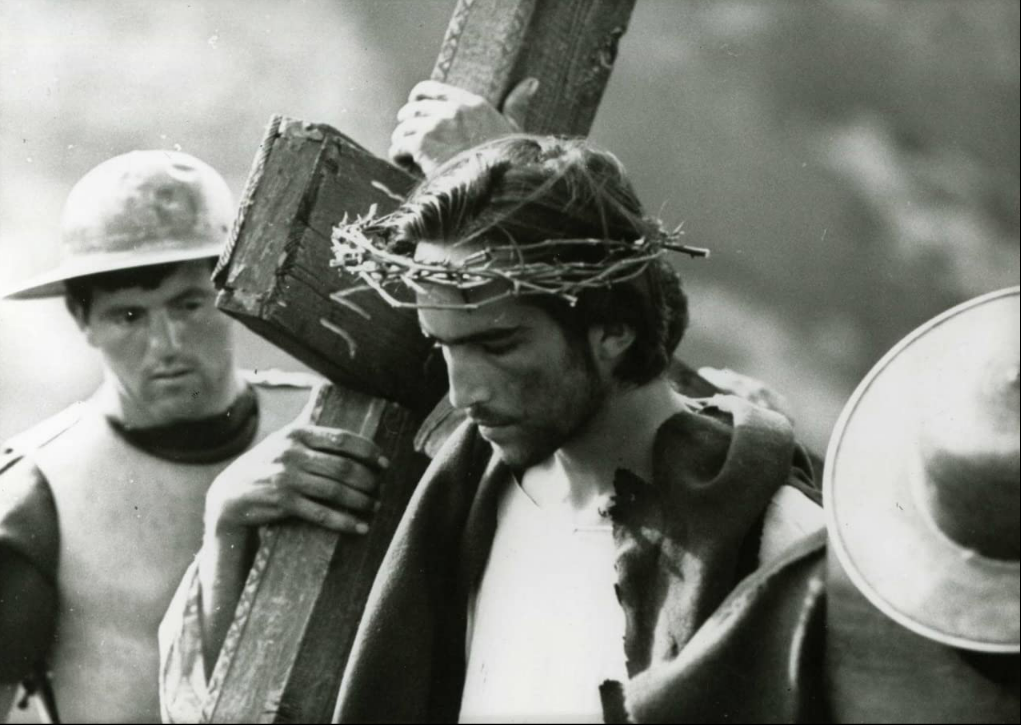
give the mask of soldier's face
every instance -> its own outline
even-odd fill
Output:
[[[88,342],[100,351],[109,377],[116,385],[124,422],[136,426],[151,426],[196,419],[222,412],[230,405],[236,392],[231,323],[214,305],[215,295],[207,260],[183,263],[155,289],[129,288],[112,291],[94,290],[88,319],[78,320]]]

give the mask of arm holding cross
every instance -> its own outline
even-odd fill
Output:
[[[374,443],[356,433],[310,425],[298,425],[280,431],[238,459],[215,480],[206,497],[205,539],[194,569],[201,592],[201,635],[204,670],[210,675],[233,617],[254,553],[256,528],[291,518],[307,521],[337,532],[359,535],[365,534],[377,503],[377,471],[389,464]]]

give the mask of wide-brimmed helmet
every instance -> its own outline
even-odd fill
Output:
[[[847,576],[880,612],[924,638],[960,649],[1016,655],[1021,649],[1021,596],[1021,450],[1019,446],[1019,411],[1021,404],[1021,288],[1013,287],[979,297],[949,310],[914,331],[881,360],[860,385],[839,419],[828,452],[824,481],[829,543]]]
[[[30,299],[64,294],[64,281],[100,273],[153,265],[219,257],[234,217],[234,204],[230,191],[222,177],[209,165],[186,153],[160,150],[133,151],[110,159],[90,170],[70,192],[62,215],[60,256],[56,267],[1,294],[0,298]]]

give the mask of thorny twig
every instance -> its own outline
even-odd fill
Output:
[[[364,284],[334,294],[341,298],[361,291],[374,290],[392,307],[471,310],[511,297],[541,294],[559,296],[573,306],[584,290],[619,284],[640,276],[650,264],[668,251],[684,253],[694,257],[707,257],[708,250],[679,243],[681,228],[629,242],[601,239],[552,239],[530,244],[504,244],[491,246],[469,255],[459,263],[417,261],[411,255],[396,253],[378,234],[389,218],[376,218],[374,205],[367,214],[349,222],[346,216],[334,229],[332,238],[334,259],[330,264],[358,277]],[[400,282],[417,292],[425,292],[425,284],[468,291],[496,282],[506,283],[506,291],[479,301],[447,304],[402,301],[386,290],[385,286]],[[575,256],[578,250],[597,252],[596,261],[564,261],[559,251]]]

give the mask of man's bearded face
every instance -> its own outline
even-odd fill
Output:
[[[423,332],[437,344],[446,360],[450,403],[464,410],[507,465],[524,470],[539,463],[578,434],[601,406],[612,384],[597,368],[589,336],[570,334],[544,310],[517,297],[491,298],[506,290],[496,283],[467,292],[438,285],[423,284],[418,293],[419,319]],[[452,261],[471,253],[474,248],[420,243],[415,256],[421,260]],[[465,305],[489,299],[474,310]],[[449,305],[445,309],[428,305]]]
[[[471,309],[419,309],[419,320],[424,333],[442,349],[447,365],[451,404],[464,410],[508,466],[524,469],[543,461],[577,434],[604,402],[610,384],[600,376],[587,338],[569,335],[554,318],[540,308],[512,297]],[[464,297],[456,290],[430,289],[427,295],[420,295],[419,303],[464,302]]]

